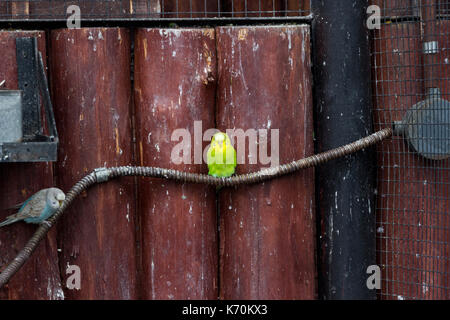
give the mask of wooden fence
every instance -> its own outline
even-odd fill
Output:
[[[58,161],[53,167],[49,164],[23,165],[2,165],[0,188],[7,197],[1,197],[0,206],[5,207],[21,201],[41,188],[56,185],[65,191],[94,168],[106,166],[135,165],[157,166],[207,174],[207,164],[173,164],[170,153],[178,142],[171,139],[174,129],[185,128],[195,137],[194,122],[201,121],[203,128],[279,129],[280,164],[313,154],[313,141],[309,26],[221,27],[214,29],[137,29],[134,34],[122,28],[57,29],[49,33],[33,32],[40,37],[40,49],[45,53],[47,39],[49,74],[60,141]],[[74,202],[26,265],[0,293],[2,298],[41,299],[217,299],[312,299],[316,296],[314,170],[310,169],[293,175],[258,185],[218,190],[212,187],[145,178],[123,178],[93,187]],[[36,227],[24,224],[16,224],[0,230],[0,247],[2,265],[12,259]],[[16,89],[14,38],[23,36],[23,32],[5,31],[0,34],[1,54],[11,60],[0,68],[0,76],[5,78],[7,88]],[[78,265],[81,271],[81,290],[71,290],[66,287],[68,265]],[[260,169],[261,164],[243,164],[238,166],[238,174]],[[130,69],[132,36],[134,39],[134,70]],[[200,147],[204,149],[209,142],[203,141]],[[247,142],[246,159],[250,147]]]

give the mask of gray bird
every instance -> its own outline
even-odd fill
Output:
[[[51,217],[61,206],[65,199],[65,195],[63,191],[57,188],[47,188],[39,191],[29,198],[22,204],[18,205],[19,211],[15,214],[8,216],[4,222],[0,223],[0,227],[2,227],[22,220],[29,223],[39,224]]]

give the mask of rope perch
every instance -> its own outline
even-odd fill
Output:
[[[65,201],[55,214],[44,223],[41,224],[23,248],[11,262],[6,267],[0,274],[0,288],[4,286],[14,274],[18,272],[23,265],[30,257],[37,247],[40,242],[46,235],[50,229],[74,200],[77,196],[94,184],[106,182],[117,177],[128,176],[139,176],[169,179],[182,182],[207,184],[218,186],[233,186],[258,183],[297,171],[318,165],[337,158],[351,154],[376,144],[392,136],[393,132],[391,128],[386,128],[373,134],[349,144],[312,156],[273,168],[269,168],[263,169],[257,172],[234,176],[229,178],[218,178],[202,174],[189,173],[175,170],[153,167],[137,167],[129,166],[105,168],[97,168],[74,185],[66,195]]]

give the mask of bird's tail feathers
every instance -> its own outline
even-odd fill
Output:
[[[15,214],[14,215],[8,216],[5,221],[4,221],[0,223],[0,227],[2,227],[8,225],[9,225],[18,221],[22,219],[17,218]]]

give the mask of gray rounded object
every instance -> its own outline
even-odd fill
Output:
[[[435,160],[443,160],[450,157],[450,102],[441,98],[439,89],[433,88],[430,91],[426,99],[419,102],[406,112],[402,122],[394,124],[396,133],[403,135],[406,139],[413,150],[425,158]]]

